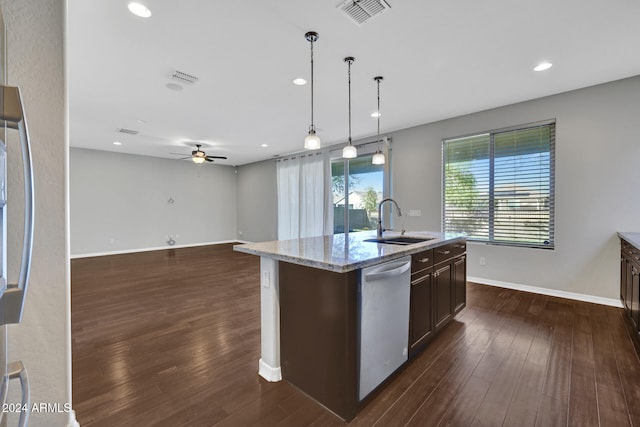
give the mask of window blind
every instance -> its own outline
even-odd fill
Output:
[[[469,136],[447,139],[443,140],[443,232],[465,233],[470,240],[531,247],[554,248],[555,120]]]

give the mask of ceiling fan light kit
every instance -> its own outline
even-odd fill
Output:
[[[210,156],[205,153],[201,148],[202,144],[195,144],[196,149],[191,152],[191,154],[186,157],[182,157],[181,160],[191,159],[194,163],[199,164],[206,162],[210,163],[214,162],[214,159],[228,159],[224,156]],[[177,153],[169,153],[174,154],[182,155],[183,154]]]

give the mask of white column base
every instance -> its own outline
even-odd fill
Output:
[[[80,425],[77,420],[76,417],[75,411],[73,409],[70,413],[69,418],[68,427],[80,427]]]
[[[280,323],[279,290],[278,261],[265,257],[261,257],[260,261],[261,275],[260,285],[261,303],[261,358],[259,364],[259,375],[271,382],[282,381],[280,354]]]
[[[273,367],[264,362],[261,358],[259,364],[259,375],[269,382],[277,382],[282,380],[282,375],[280,367]]]

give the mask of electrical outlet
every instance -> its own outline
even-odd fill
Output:
[[[479,265],[481,266],[485,266],[486,264],[486,258],[484,257],[480,257],[479,260]]]
[[[416,217],[420,217],[421,215],[421,210],[410,210],[408,216]]]
[[[268,271],[264,271],[263,274],[262,286],[266,288],[270,288],[270,272]]]

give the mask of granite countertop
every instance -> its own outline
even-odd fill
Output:
[[[416,253],[451,242],[464,240],[463,236],[457,234],[453,235],[436,232],[406,232],[405,237],[430,237],[434,239],[410,245],[397,245],[363,241],[377,236],[375,231],[365,231],[349,233],[347,238],[342,234],[286,240],[235,245],[234,250],[273,259],[341,273],[366,267]],[[384,237],[401,236],[396,232],[385,232]]]
[[[623,239],[630,243],[637,248],[640,248],[640,233],[636,232],[618,232],[618,236]]]

